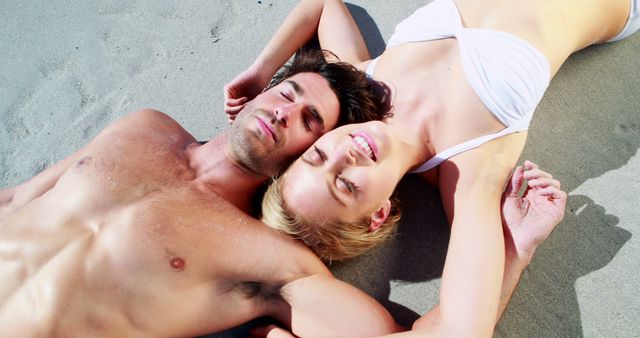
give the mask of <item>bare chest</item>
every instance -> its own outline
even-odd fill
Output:
[[[242,231],[215,218],[215,202],[198,191],[190,181],[191,173],[184,169],[186,165],[174,151],[157,152],[152,156],[139,155],[134,160],[123,161],[134,154],[104,150],[90,153],[83,157],[64,174],[53,189],[6,219],[0,227],[0,273],[4,281],[0,291],[0,301],[4,307],[0,315],[0,325],[15,322],[23,326],[28,317],[44,332],[88,332],[112,322],[112,328],[130,328],[129,333],[155,332],[162,327],[157,321],[171,310],[172,316],[165,321],[178,331],[180,326],[174,323],[192,323],[205,317],[215,318],[216,304],[234,303],[238,312],[230,311],[236,320],[250,319],[251,312],[244,295],[257,287],[241,288],[247,278],[237,271],[237,243],[243,240]],[[228,324],[209,319],[207,329],[215,329]],[[40,316],[33,319],[34,310]]]
[[[190,197],[191,193],[183,190],[174,194],[152,193],[128,205],[102,206],[99,212],[83,218],[84,213],[76,209],[74,216],[64,215],[55,209],[43,210],[34,205],[26,216],[11,218],[29,231],[14,231],[0,243],[3,264],[0,272],[5,282],[0,289],[3,293],[0,325],[18,323],[23,327],[29,322],[54,336],[66,332],[107,332],[138,336],[174,336],[192,332],[194,336],[227,328],[253,318],[262,310],[255,305],[278,298],[278,287],[244,273],[242,263],[247,251],[244,242],[248,236],[232,226],[218,222],[209,214],[201,212],[205,206],[203,200]],[[52,215],[46,222],[35,215]],[[42,199],[42,204],[57,195]],[[74,214],[74,210],[67,208],[66,213]]]

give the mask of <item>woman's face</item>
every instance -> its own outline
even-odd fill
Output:
[[[283,196],[289,208],[309,221],[316,223],[329,219],[347,222],[359,220],[365,217],[384,218],[388,215],[390,204],[389,199],[404,172],[394,159],[399,155],[388,125],[378,120],[366,123],[346,125],[327,133],[320,138],[297,160],[293,163],[284,176]]]

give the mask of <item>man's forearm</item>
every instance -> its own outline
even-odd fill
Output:
[[[338,280],[330,276],[322,275],[315,275],[302,278],[289,283],[283,287],[282,292],[290,307],[287,314],[281,314],[274,316],[289,325],[294,334],[298,336],[378,336],[404,330],[398,326],[385,308],[368,295],[347,283]],[[283,320],[286,316],[290,320]]]
[[[256,59],[253,66],[260,70],[265,77],[271,77],[294,53],[298,49],[311,39],[316,34],[320,18],[322,14],[324,4],[324,0],[302,0],[290,13],[278,29],[267,45]]]

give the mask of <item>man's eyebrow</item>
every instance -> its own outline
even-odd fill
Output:
[[[304,95],[304,90],[300,87],[298,83],[292,80],[286,80],[285,82],[290,84],[293,88],[296,93],[296,94],[301,96]]]
[[[347,205],[338,195],[335,190],[336,189],[334,185],[332,184],[330,180],[326,180],[327,187],[330,193],[335,200],[342,205],[346,207],[347,207]],[[303,162],[313,167],[317,167],[318,166],[307,159],[303,156],[299,157]]]
[[[320,129],[323,130],[325,129],[324,120],[315,107],[316,106],[309,106],[309,110],[313,118],[317,121],[320,126]],[[299,84],[293,80],[286,80],[285,82],[291,85],[294,90],[298,96],[303,96],[305,92]]]

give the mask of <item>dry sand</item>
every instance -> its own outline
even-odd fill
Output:
[[[87,143],[110,122],[141,107],[152,107],[170,114],[199,139],[208,139],[228,127],[222,109],[222,86],[251,63],[295,2],[270,0],[154,1],[129,0],[97,1],[32,1],[3,1],[0,12],[0,186],[17,185]],[[640,312],[639,275],[640,242],[634,235],[640,230],[640,156],[638,151],[640,143],[640,33],[621,42],[592,47],[572,57],[553,80],[535,116],[524,158],[533,159],[560,179],[571,196],[565,221],[538,251],[496,332],[497,337],[638,337]],[[448,234],[436,192],[411,178],[402,185],[405,215],[398,237],[374,253],[333,267],[337,276],[352,282],[382,301],[405,324],[435,305]],[[379,54],[397,22],[424,3],[416,0],[391,3],[383,0],[357,0],[351,8],[370,44],[371,54]],[[220,336],[242,336],[237,330]]]

